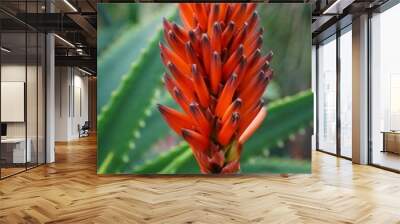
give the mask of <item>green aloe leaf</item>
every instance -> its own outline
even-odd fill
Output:
[[[245,164],[245,168],[244,172],[251,173],[256,172],[258,168],[249,169],[247,165],[252,163],[251,156],[260,155],[265,148],[277,146],[280,141],[284,141],[288,139],[290,135],[297,133],[299,129],[308,125],[312,122],[313,114],[313,95],[311,91],[304,91],[293,96],[278,100],[275,101],[268,105],[268,115],[263,124],[245,145],[242,157],[242,163]],[[199,168],[193,156],[191,156],[191,149],[188,147],[178,156],[164,167],[158,170],[159,173],[194,174],[199,173]],[[283,166],[278,166],[276,162],[269,164],[262,165],[260,161],[256,161],[261,164],[256,166],[261,169],[265,168],[264,172],[292,173],[295,172],[295,168],[292,169],[288,164],[287,169]],[[305,172],[309,172],[308,165],[304,165],[300,170]],[[152,164],[154,167],[159,159],[157,157]],[[156,167],[163,167],[159,163]],[[264,159],[267,164],[268,159]],[[162,164],[166,164],[164,160]],[[295,161],[291,160],[296,165]]]
[[[295,160],[287,158],[255,158],[241,164],[241,173],[309,173],[311,169],[311,162],[304,160]]]
[[[101,111],[104,106],[108,103],[113,93],[118,87],[122,81],[123,76],[129,71],[133,63],[141,57],[143,51],[147,51],[148,45],[148,40],[160,33],[160,30],[156,28],[161,25],[163,16],[168,15],[167,18],[172,19],[176,14],[176,9],[169,8],[166,12],[156,14],[152,19],[142,24],[134,26],[127,26],[128,29],[122,32],[120,37],[113,41],[101,54],[98,58],[98,69],[99,73],[98,78],[98,88],[102,91],[98,91],[97,111]],[[99,42],[103,45],[103,38],[109,39],[110,37],[100,35]],[[118,28],[112,27],[108,29],[116,29],[111,31],[118,32]],[[102,30],[98,30],[100,34],[103,34]],[[106,31],[110,34],[109,30],[104,30],[104,34]],[[153,56],[152,61],[157,59]]]
[[[308,126],[311,124],[313,117],[313,93],[310,91],[305,91],[295,95],[283,99],[275,101],[268,105],[268,115],[262,125],[248,141],[244,145],[241,161],[245,161],[252,156],[259,155],[267,148],[276,147],[279,143],[288,139],[291,135],[296,134],[299,130]]]
[[[140,11],[144,6],[140,4],[122,3],[117,4],[109,3],[98,3],[98,23],[97,30],[99,34],[97,40],[97,54],[101,57],[104,50],[113,45],[115,40],[124,35],[124,31],[129,30],[133,26],[138,24],[140,19]],[[145,24],[142,21],[141,24]]]
[[[191,152],[191,151],[187,144],[182,142],[178,145],[154,159],[150,161],[147,161],[146,163],[141,166],[136,167],[133,171],[133,173],[138,174],[149,174],[162,173],[159,171],[166,170],[171,170],[176,169],[171,166],[174,164],[179,164],[178,160],[183,156],[181,155],[186,155]]]
[[[181,154],[173,160],[164,168],[160,171],[158,172],[161,174],[173,174],[177,173],[178,169],[187,163],[187,161],[191,161],[194,160],[194,157],[190,148],[188,149],[187,149]],[[187,170],[186,173],[188,173]],[[191,159],[193,160],[190,160]]]
[[[163,139],[172,133],[171,129],[167,125],[158,110],[155,104],[151,106],[151,115],[146,118],[142,124],[142,126],[139,131],[141,137],[135,138],[132,142],[133,146],[129,152],[129,162],[121,165],[123,165],[121,169],[122,173],[128,173],[137,166],[141,166],[145,159],[146,152],[148,152],[154,144]],[[164,105],[173,106],[175,103],[167,93],[165,96],[161,96],[160,99],[154,100]]]
[[[97,31],[98,32],[97,47],[98,55],[101,57],[102,54],[113,42],[124,30],[129,29],[129,26],[125,23],[122,27],[118,26],[103,27],[99,27]]]
[[[163,66],[159,58],[159,52],[158,43],[161,38],[161,19],[156,27],[152,28],[157,30],[147,47],[136,61],[131,69],[123,78],[118,88],[113,94],[113,96],[98,116],[98,136],[99,146],[98,167],[102,167],[101,172],[108,173],[122,172],[118,169],[123,164],[129,162],[129,152],[133,146],[133,140],[141,136],[139,131],[144,122],[144,119],[151,114],[152,105],[154,105],[156,97],[160,93],[159,89],[161,85],[161,76],[164,71]],[[108,161],[106,168],[102,164],[111,152],[113,155],[111,161]]]

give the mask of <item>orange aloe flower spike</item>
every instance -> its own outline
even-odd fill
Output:
[[[246,110],[242,110],[242,108],[239,109],[241,109],[240,111],[243,115],[244,113],[244,117],[241,121],[238,128],[238,135],[241,135],[249,125],[256,116],[261,109],[264,105],[264,101],[263,100],[259,100],[257,104],[252,106],[251,108]]]
[[[236,23],[238,27],[242,26],[244,21],[245,21],[246,17],[246,11],[247,5],[246,3],[242,3],[238,6],[237,4],[233,12],[231,20]]]
[[[194,94],[192,81],[186,76],[181,73],[176,67],[173,63],[169,62],[168,61],[167,66],[168,68],[175,79],[178,87],[183,91],[185,95],[189,100],[193,100]]]
[[[221,40],[222,32],[220,23],[216,22],[215,22],[212,29],[211,36],[211,47],[212,51],[215,51],[221,54]]]
[[[217,20],[221,22],[225,22],[226,15],[228,8],[229,4],[227,3],[220,3],[220,12]]]
[[[257,4],[255,3],[249,3],[247,6],[246,12],[246,16],[249,17],[255,10],[257,6]]]
[[[169,126],[189,143],[190,147],[202,173],[237,173],[240,168],[240,156],[243,149],[243,144],[261,124],[266,114],[262,97],[273,74],[270,64],[273,54],[262,55],[261,50],[264,30],[260,25],[260,19],[256,9],[257,3],[180,3],[179,8],[182,26],[163,19],[164,36],[166,40],[166,46],[160,43],[160,53],[162,62],[171,74],[164,74],[164,86],[178,105],[182,108],[182,112],[160,108],[164,118]]]
[[[194,63],[192,66],[192,72],[193,78],[194,88],[199,99],[200,104],[203,108],[207,108],[209,104],[210,100],[210,96],[205,82],[201,74],[198,73],[197,67]]]
[[[230,21],[227,25],[222,34],[221,40],[221,44],[225,47],[227,46],[233,35],[234,34],[235,24],[233,21]]]
[[[173,97],[182,109],[183,110],[188,114],[190,114],[189,101],[178,87],[174,87],[173,92]]]
[[[242,104],[242,100],[239,98],[238,98],[234,100],[225,112],[223,116],[222,117],[221,122],[224,123],[225,123],[227,119],[231,116],[233,112],[238,112],[238,111],[240,108]]]
[[[191,5],[193,6],[192,7],[195,11],[198,16],[198,20],[199,24],[200,27],[203,32],[207,30],[208,22],[208,18],[204,4],[195,3]]]
[[[243,45],[240,45],[234,53],[230,55],[230,56],[226,62],[223,66],[223,70],[222,71],[224,80],[227,80],[229,76],[231,76],[234,70],[239,63],[243,54],[244,50],[243,49]]]
[[[193,102],[189,105],[190,111],[194,121],[196,121],[197,124],[199,128],[199,131],[206,137],[208,137],[210,134],[211,128],[210,124],[208,120],[204,114],[200,109],[198,104],[194,102]]]
[[[207,75],[208,74],[210,74],[211,66],[211,45],[208,38],[207,34],[203,34],[202,39],[201,37],[201,42],[202,52],[203,60],[205,67]]]
[[[234,36],[232,42],[230,50],[231,50],[230,53],[231,53],[236,49],[245,41],[247,33],[247,28],[248,26],[246,22],[244,25],[237,35]]]
[[[247,22],[248,24],[248,33],[251,35],[253,35],[258,32],[257,31],[259,24],[259,17],[257,12],[253,12],[253,13]],[[262,29],[261,27],[260,29]]]
[[[230,141],[230,140],[236,129],[239,123],[240,116],[238,112],[234,112],[231,117],[232,118],[228,119],[225,123],[224,122],[221,129],[219,132],[217,137],[220,144],[221,143],[223,145],[227,145]]]
[[[208,36],[212,37],[211,36],[211,34],[213,27],[214,23],[217,22],[218,16],[219,15],[220,7],[219,3],[216,3],[211,6],[210,16],[209,14],[207,29]]]
[[[175,23],[172,23],[172,29],[173,31],[179,39],[183,42],[185,42],[189,40],[189,36],[182,27]]]
[[[184,44],[176,35],[172,30],[169,30],[166,37],[165,38],[167,41],[172,50],[182,59],[186,59],[186,57],[184,49]]]
[[[179,6],[179,10],[181,18],[184,24],[185,28],[193,28],[196,26],[195,22],[195,18],[193,17],[194,13],[192,8],[189,3],[180,3]]]
[[[220,117],[221,118],[228,107],[232,101],[232,99],[236,89],[238,80],[237,79],[237,75],[233,74],[235,75],[232,75],[225,85],[219,98],[218,99],[217,105],[215,111],[216,116]]]
[[[190,72],[189,66],[185,63],[186,62],[170,49],[166,47],[161,43],[159,44],[161,51],[161,52],[166,61],[170,61],[178,67],[182,74],[189,74]]]
[[[184,128],[191,128],[192,126],[192,122],[190,118],[186,115],[173,109],[166,106],[160,105],[158,105],[158,108],[164,118],[167,122],[168,125],[179,135],[181,135],[181,129]]]
[[[243,144],[247,141],[250,136],[257,130],[262,123],[262,122],[265,118],[267,114],[266,109],[263,107],[259,112],[257,115],[247,128],[242,134],[239,138],[238,142],[242,145]]]
[[[205,74],[205,70],[203,69],[202,64],[199,60],[194,49],[193,49],[192,45],[189,40],[185,45],[185,48],[187,59],[188,64],[193,65],[191,64],[195,64],[199,73],[203,75]]]
[[[206,137],[202,136],[201,134],[196,132],[192,130],[183,128],[181,132],[184,139],[190,143],[196,149],[200,151],[206,151],[209,145],[209,142]]]
[[[221,59],[219,54],[217,53],[219,52],[214,51],[212,55],[211,62],[211,66],[210,70],[211,70],[210,74],[211,88],[213,94],[216,95],[218,92],[219,86],[221,79]]]
[[[263,37],[260,35],[255,41],[251,42],[246,42],[244,46],[244,54],[247,55],[251,55],[255,50],[260,48],[262,45],[263,41]]]
[[[237,159],[236,161],[233,161],[228,164],[222,169],[221,173],[224,174],[229,174],[236,173],[240,168],[240,163]]]

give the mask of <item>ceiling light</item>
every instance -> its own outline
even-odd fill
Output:
[[[89,72],[85,70],[78,67],[78,71],[79,70],[84,73],[90,76],[91,76],[93,75]]]
[[[12,51],[6,48],[2,47],[0,48],[2,52],[3,51],[7,53],[10,53]]]
[[[53,35],[68,45],[73,48],[75,48],[75,45],[74,45],[70,42],[60,36],[56,34]]]
[[[334,10],[336,6],[337,8],[337,4],[342,0],[337,0],[325,10],[324,11],[322,14],[326,14],[330,13],[328,14],[333,13],[331,12],[333,8]]]
[[[329,14],[342,14],[344,9],[345,9],[352,4],[356,0],[337,0],[327,8],[323,13],[324,15]]]
[[[67,0],[63,0],[65,4],[67,4],[74,12],[78,12],[78,10]]]

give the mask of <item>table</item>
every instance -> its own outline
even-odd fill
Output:
[[[17,164],[22,163],[31,162],[31,147],[32,143],[30,138],[27,138],[25,143],[25,138],[4,138],[6,139],[1,139],[2,155],[1,155],[4,160],[5,157],[6,162]],[[25,148],[26,142],[28,143],[25,152]],[[12,156],[10,155],[8,154],[12,154]]]
[[[390,152],[398,154],[400,154],[400,131],[384,131],[380,133],[383,133],[383,151],[381,152]]]

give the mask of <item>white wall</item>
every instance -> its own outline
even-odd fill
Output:
[[[42,68],[36,66],[21,64],[13,63],[15,64],[3,64],[1,67],[1,82],[24,82],[26,85],[26,107],[25,104],[20,109],[22,114],[26,112],[27,117],[26,121],[18,122],[5,122],[7,125],[7,137],[12,138],[24,138],[26,135],[29,140],[30,147],[32,152],[32,161],[35,162],[37,157],[40,163],[44,163],[44,159],[45,141],[44,137],[45,133],[44,127],[45,123],[44,116],[44,86]],[[2,112],[15,113],[15,112],[6,110],[11,110],[13,108],[1,107]],[[2,95],[2,98],[7,98],[7,95]],[[21,94],[25,94],[23,90],[21,90]]]
[[[55,128],[55,141],[67,141],[68,139],[69,126],[68,123],[69,112],[68,110],[69,106],[68,101],[69,100],[68,91],[69,85],[70,83],[69,68],[65,67],[56,67],[55,70]]]
[[[55,84],[56,88],[55,95],[55,141],[67,141],[79,138],[78,125],[83,125],[88,119],[88,78],[81,72],[78,69],[70,67],[56,67],[56,80]]]
[[[13,64],[5,64],[1,66],[1,82],[11,82],[15,81],[20,82],[26,82],[25,78],[27,70],[28,74],[28,83],[30,87],[34,86],[34,88],[27,88],[27,106],[32,108],[27,111],[27,119],[29,123],[28,126],[28,136],[29,138],[29,133],[30,128],[36,129],[36,121],[37,117],[36,113],[32,113],[32,111],[36,111],[37,102],[36,101],[36,81],[31,76],[33,73],[36,77],[36,66],[29,66],[25,67],[25,65]],[[26,122],[7,122],[7,137],[25,137],[25,130]],[[1,110],[7,110],[7,108],[1,108]]]

